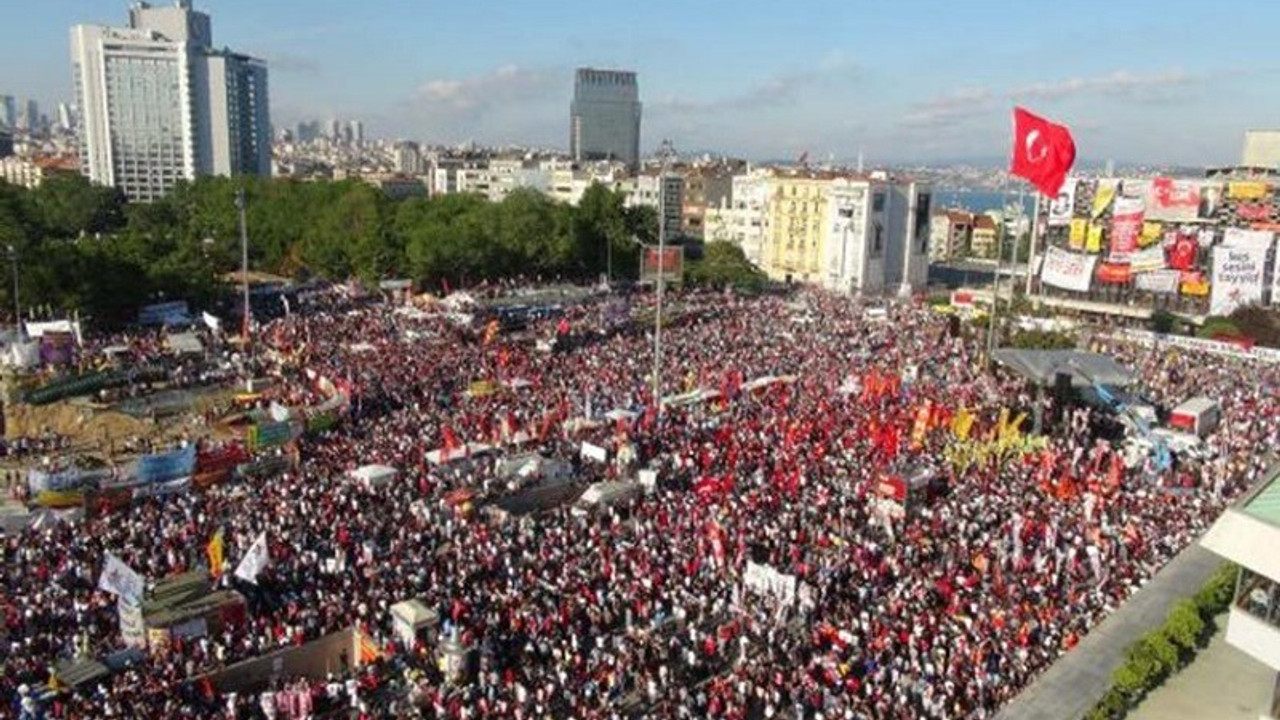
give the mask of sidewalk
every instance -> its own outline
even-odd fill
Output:
[[[1217,556],[1201,547],[1197,541],[1173,559],[1151,580],[1123,605],[1089,633],[1074,650],[1063,656],[995,716],[995,720],[1079,720],[1111,687],[1111,673],[1123,662],[1127,648],[1139,638],[1163,623],[1170,609],[1176,602],[1197,592],[1223,561]]]
[[[1224,613],[1216,618],[1217,629],[1208,646],[1198,653],[1192,664],[1184,668],[1146,698],[1128,717],[1132,720],[1201,720],[1208,717],[1217,720],[1256,720],[1268,712],[1275,676],[1272,669],[1226,643],[1225,630],[1228,615]]]

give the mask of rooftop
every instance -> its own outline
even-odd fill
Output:
[[[1240,508],[1245,513],[1276,527],[1280,527],[1280,482],[1273,478],[1256,492],[1253,496],[1245,500]]]

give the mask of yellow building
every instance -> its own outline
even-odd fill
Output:
[[[778,171],[766,179],[766,226],[768,230],[764,240],[761,255],[761,267],[771,279],[806,283],[821,281],[826,235],[825,228],[829,201],[828,188],[831,178],[827,173]]]

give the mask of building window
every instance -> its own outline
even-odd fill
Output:
[[[881,223],[877,222],[874,225],[873,253],[877,255],[883,251],[883,227]]]
[[[873,212],[883,212],[885,207],[885,194],[882,192],[876,192],[873,196]]]
[[[1267,577],[1241,567],[1235,598],[1235,606],[1245,612],[1280,629],[1280,587]]]

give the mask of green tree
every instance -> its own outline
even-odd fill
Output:
[[[623,194],[608,189],[599,183],[595,183],[585,191],[576,208],[573,234],[577,264],[577,275],[591,277],[607,270],[611,256],[616,261],[631,251]]]
[[[1205,630],[1205,622],[1201,617],[1198,609],[1193,601],[1185,599],[1178,602],[1170,611],[1165,627],[1168,638],[1186,651],[1192,651],[1198,646]]]
[[[78,174],[58,173],[47,178],[36,188],[29,193],[32,206],[44,235],[56,238],[74,238],[84,234],[112,232],[123,226],[125,201],[122,193],[115,189],[91,184],[89,180]]]
[[[702,259],[688,262],[686,269],[686,280],[692,284],[699,284],[721,287],[731,286],[743,288],[758,289],[768,281],[765,275],[747,260],[741,248],[729,242],[715,241],[705,244]]]

